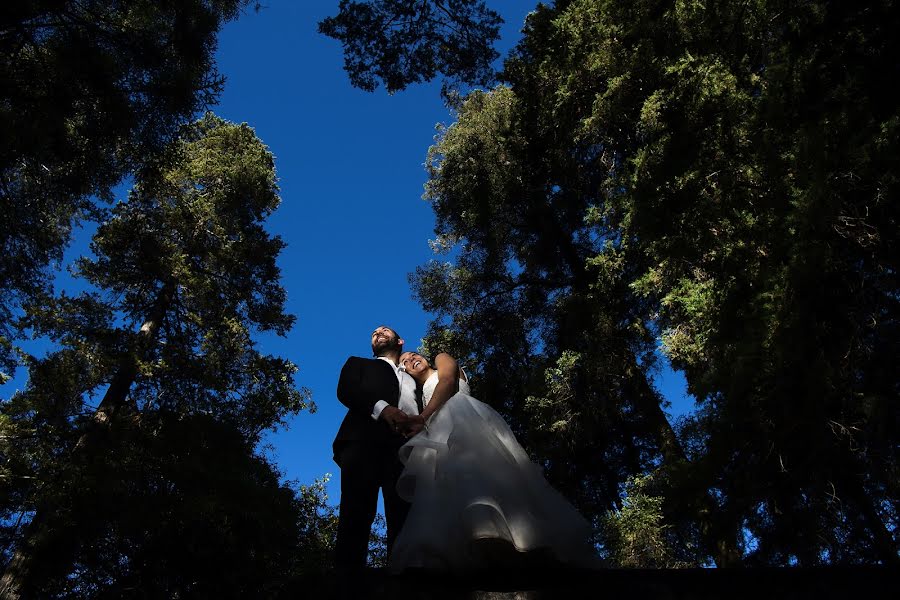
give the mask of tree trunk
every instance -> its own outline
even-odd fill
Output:
[[[636,406],[646,420],[651,435],[657,442],[666,464],[688,461],[680,442],[659,404],[657,395],[647,381],[643,372],[638,367],[637,357],[629,356],[631,364],[636,365],[626,374],[633,385]],[[713,557],[718,567],[731,567],[740,566],[742,556],[737,544],[736,535],[727,535],[715,524],[714,515],[718,512],[714,498],[706,491],[701,499],[701,509],[699,515],[699,526],[704,540],[713,553]],[[569,267],[573,278],[572,287],[575,293],[586,294],[590,288],[590,278],[585,266],[585,260],[579,253],[570,235],[558,221],[555,215],[545,203],[538,208],[542,213],[542,217],[539,221],[543,227],[544,232],[557,242],[557,246],[565,264]]]
[[[586,266],[586,258],[576,245],[571,231],[559,222],[558,215],[547,202],[542,183],[547,180],[543,167],[543,160],[526,160],[526,163],[537,166],[531,171],[533,184],[526,191],[526,201],[531,200],[532,211],[537,216],[536,221],[546,239],[554,240],[563,264],[568,268],[572,279],[571,284],[573,294],[586,294],[590,291],[591,278]],[[630,356],[631,364],[635,365],[627,374],[633,385],[636,406],[648,423],[649,433],[657,441],[665,463],[687,462],[687,457],[670,423],[659,405],[656,394],[648,383],[644,374],[638,367],[637,357]],[[713,518],[718,510],[714,498],[707,492],[702,496],[699,527],[704,540],[713,551],[713,557],[718,567],[732,567],[741,565],[741,553],[738,547],[736,535],[723,535],[721,527],[717,527]]]
[[[138,332],[135,347],[122,358],[106,392],[92,418],[93,422],[80,437],[76,445],[76,451],[80,451],[90,441],[98,427],[110,423],[126,406],[128,393],[138,373],[140,359],[146,356],[156,338],[156,334],[170,304],[174,290],[174,284],[170,282],[163,287],[151,308],[148,316]]]
[[[858,473],[862,467],[856,457],[851,457],[852,463],[856,469],[856,473],[847,473],[842,478],[841,487],[852,503],[857,506],[872,536],[872,543],[874,549],[884,565],[893,566],[900,566],[900,555],[893,537],[867,491]]]
[[[639,410],[646,420],[651,433],[658,443],[665,463],[670,464],[689,461],[686,454],[672,427],[657,400],[657,395],[647,381],[643,373],[636,369],[627,374],[635,384],[635,400]],[[733,567],[742,566],[741,553],[737,544],[735,535],[723,530],[714,517],[718,511],[715,499],[706,491],[700,499],[701,506],[698,517],[701,535],[706,545],[712,552],[717,567]]]
[[[94,448],[93,442],[104,427],[108,426],[126,405],[128,393],[137,375],[139,360],[147,355],[152,346],[161,322],[171,302],[175,286],[171,282],[164,285],[138,333],[134,347],[123,357],[101,402],[93,416],[92,423],[87,426],[73,449],[73,457]],[[52,542],[51,507],[42,507],[36,511],[13,555],[0,581],[0,600],[14,600],[32,596],[33,574],[36,557]]]

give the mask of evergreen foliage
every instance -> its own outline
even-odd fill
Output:
[[[314,409],[307,391],[294,387],[295,366],[288,360],[260,353],[251,335],[257,330],[284,334],[294,320],[285,311],[276,258],[284,242],[264,231],[263,221],[279,204],[272,155],[249,128],[208,115],[189,127],[153,162],[143,167],[127,200],[116,205],[93,239],[94,258],[79,261],[79,273],[98,290],[72,297],[65,294],[30,305],[20,325],[55,342],[59,348],[42,358],[30,357],[28,386],[2,405],[3,503],[4,533],[8,562],[3,580],[4,597],[32,596],[87,597],[137,586],[167,596],[243,590],[249,595],[266,594],[297,572],[306,556],[297,553],[304,546],[312,557],[328,550],[333,519],[323,508],[321,485],[295,493],[278,482],[278,472],[255,451],[261,432],[303,409]]]
[[[300,522],[310,531],[323,528],[306,497],[279,482],[279,472],[264,458],[256,454],[251,443],[236,429],[205,415],[181,417],[173,413],[146,413],[138,424],[125,424],[112,430],[104,445],[106,452],[99,466],[82,453],[73,462],[53,466],[52,481],[45,483],[40,502],[54,511],[52,522],[45,524],[45,545],[36,549],[32,595],[45,598],[133,597],[137,593],[154,597],[198,597],[276,596],[298,573],[319,566],[306,564],[316,548],[307,548],[314,536],[301,535]],[[310,553],[297,552],[300,546]],[[42,478],[50,476],[45,469]]]
[[[786,0],[716,3],[695,0],[558,0],[529,14],[522,40],[504,63],[500,86],[468,93],[428,154],[426,196],[436,214],[435,259],[409,277],[416,297],[435,316],[422,350],[455,354],[471,373],[475,395],[498,408],[554,484],[592,520],[605,556],[620,566],[897,564],[900,544],[900,402],[897,256],[900,108],[887,83],[900,73],[900,10],[892,0],[861,4]],[[276,260],[284,243],[263,228],[279,201],[272,155],[249,128],[209,116],[182,126],[213,100],[222,83],[211,60],[217,30],[249,3],[244,0],[17,2],[0,21],[0,210],[0,382],[14,368],[14,340],[22,335],[45,336],[55,347],[44,357],[21,355],[30,375],[26,388],[0,404],[0,540],[5,565],[3,597],[123,597],[138,591],[153,596],[278,596],[321,571],[333,547],[336,519],[320,480],[306,487],[285,482],[258,447],[262,432],[314,404],[294,383],[295,365],[257,349],[254,333],[285,334],[291,326]],[[395,91],[442,74],[451,81],[488,85],[500,18],[480,0],[345,0],[319,30],[342,42],[352,84]],[[92,250],[75,268],[93,291],[53,294],[46,267],[59,260],[74,221],[99,220]],[[696,411],[673,423],[652,380],[662,355],[685,373]],[[127,199],[107,208],[111,188],[130,172],[136,181]],[[385,562],[378,530],[370,541],[372,565]]]
[[[5,7],[0,22],[0,180],[0,310],[0,383],[15,367],[11,323],[21,303],[45,291],[50,280],[46,268],[60,261],[75,221],[98,218],[98,203],[112,200],[110,189],[171,140],[181,125],[193,119],[214,101],[224,82],[213,63],[217,32],[223,23],[237,17],[250,0],[85,0],[77,1],[18,0]]]
[[[499,37],[499,27],[503,20],[496,12],[487,8],[483,0],[427,0],[420,2],[405,0],[340,0],[338,14],[319,23],[319,32],[340,41],[344,50],[344,67],[353,86],[373,92],[381,82],[389,93],[405,89],[410,84],[432,80],[440,73],[445,77],[444,94],[456,83],[465,82],[486,85],[494,79],[492,63],[499,55],[492,45]]]
[[[635,477],[626,482],[624,496],[621,508],[608,514],[601,525],[605,546],[604,551],[611,563],[624,568],[658,569],[691,566],[691,557],[686,561],[681,561],[673,555],[673,549],[680,545],[671,538],[671,526],[666,524],[663,509],[664,498],[660,495],[654,495],[653,489],[655,487],[652,474],[647,476]]]
[[[898,371],[893,365],[900,349],[897,270],[898,102],[882,81],[898,73],[900,10],[893,1],[857,4],[776,0],[738,3],[563,0],[530,13],[522,41],[505,62],[503,87],[470,93],[429,154],[426,194],[437,216],[435,249],[451,256],[418,269],[411,282],[424,308],[436,314],[426,348],[458,353],[478,375],[476,394],[501,408],[555,483],[599,523],[608,511],[622,511],[624,484],[653,472],[666,484],[659,497],[673,556],[691,556],[695,564],[805,565],[898,562]],[[674,430],[651,383],[658,340],[671,364],[684,372],[699,407]]]

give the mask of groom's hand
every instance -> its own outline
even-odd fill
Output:
[[[384,419],[392,431],[396,432],[400,432],[402,426],[409,420],[409,416],[397,407],[387,406],[381,412],[380,417]]]
[[[403,426],[403,433],[408,439],[425,429],[425,421],[420,415],[413,415],[407,419]]]

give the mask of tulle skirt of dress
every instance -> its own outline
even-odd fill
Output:
[[[571,504],[547,483],[539,467],[532,463],[501,416],[489,406],[463,393],[457,393],[429,419],[428,430],[417,435],[401,448],[400,457],[406,466],[398,482],[398,494],[413,505],[391,552],[390,567],[395,573],[408,568],[460,570],[515,566],[515,556],[539,555],[549,557],[563,565],[581,567],[597,567],[599,562],[589,541],[590,526]]]

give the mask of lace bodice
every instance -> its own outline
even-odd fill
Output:
[[[436,371],[430,375],[423,385],[423,407],[427,405],[433,394],[439,379],[437,371]],[[463,379],[459,379],[459,393],[470,394],[470,388],[468,382]]]

